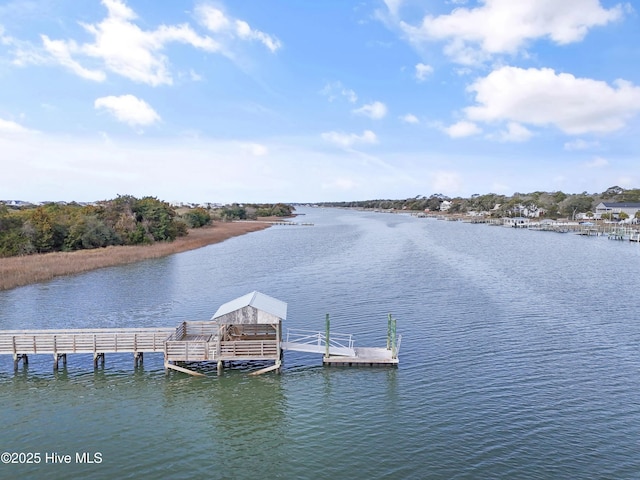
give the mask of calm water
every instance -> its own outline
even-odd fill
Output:
[[[453,479],[640,478],[640,275],[640,245],[593,238],[421,219],[400,215],[303,208],[314,227],[276,227],[173,257],[103,270],[0,293],[0,325],[1,329],[161,326],[210,317],[220,304],[256,289],[290,304],[285,327],[323,330],[325,313],[331,313],[334,331],[353,333],[358,346],[384,346],[387,312],[393,313],[403,336],[398,369],[322,368],[320,356],[287,352],[283,374],[249,377],[250,365],[227,369],[219,378],[212,369],[205,379],[164,372],[161,355],[147,355],[143,369],[134,370],[132,355],[107,355],[105,368],[94,371],[91,356],[71,356],[66,369],[54,374],[50,356],[31,356],[28,368],[14,373],[11,357],[0,357],[0,451],[42,453],[40,465],[0,465],[0,478],[252,478]],[[75,464],[75,452],[100,453],[101,464]],[[45,463],[45,453],[72,454],[71,465]]]

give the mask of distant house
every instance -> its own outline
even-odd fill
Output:
[[[443,200],[440,205],[440,211],[448,211],[450,208],[452,204],[452,202],[447,200]]]
[[[607,202],[602,202],[597,205],[595,210],[594,217],[596,219],[600,219],[603,214],[613,214],[613,218],[618,218],[619,214],[623,212],[627,214],[629,218],[633,219],[638,211],[640,211],[640,203],[629,202],[625,203]]]

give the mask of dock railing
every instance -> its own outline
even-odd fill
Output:
[[[291,350],[315,353],[325,353],[327,344],[326,334],[322,332],[306,330],[292,329],[288,328],[284,348]],[[355,355],[353,335],[331,332],[329,342],[329,353],[335,355],[344,355],[351,356]]]
[[[173,330],[166,328],[123,328],[123,329],[51,330],[21,330],[5,331],[0,334],[0,353],[11,354],[32,354],[49,353],[56,354],[79,353],[156,352],[164,352],[164,342]]]

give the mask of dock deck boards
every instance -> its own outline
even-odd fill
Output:
[[[335,356],[323,357],[323,364],[327,365],[342,366],[372,366],[395,365],[399,364],[398,358],[393,358],[392,351],[385,348],[365,347],[355,347],[355,357],[343,356]]]

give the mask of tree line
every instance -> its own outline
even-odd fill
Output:
[[[561,191],[551,192],[514,193],[510,196],[492,193],[484,194],[475,194],[468,198],[458,197],[452,198],[442,194],[433,194],[429,196],[420,195],[406,199],[383,199],[359,201],[323,203],[320,205],[344,207],[387,210],[440,211],[443,201],[449,202],[447,213],[489,212],[492,217],[503,217],[517,214],[519,210],[526,209],[530,211],[540,210],[545,218],[556,219],[562,217],[572,218],[578,213],[594,212],[595,206],[601,202],[640,202],[640,189],[624,189],[614,185],[603,192],[590,194],[586,192],[578,194],[568,194]]]
[[[181,236],[188,235],[188,228],[198,228],[211,224],[213,220],[249,219],[253,216],[287,216],[292,214],[292,207],[283,204],[269,205],[234,205],[213,209],[199,207],[187,209],[180,213],[168,203],[151,196],[140,198],[128,195],[119,195],[116,199],[101,201],[88,205],[51,203],[14,209],[0,203],[0,257],[99,248],[114,245],[143,245],[161,241],[172,241]]]

